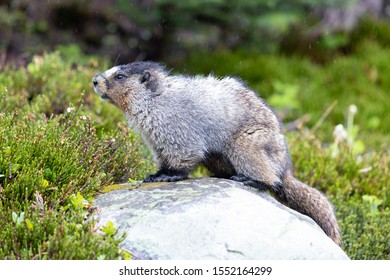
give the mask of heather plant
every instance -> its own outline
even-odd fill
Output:
[[[97,234],[91,214],[93,213],[92,200],[103,185],[126,181],[130,178],[137,179],[142,178],[148,165],[141,155],[144,149],[139,138],[133,134],[121,120],[121,116],[109,107],[96,102],[89,84],[92,76],[99,64],[98,60],[91,58],[78,60],[76,65],[74,59],[67,58],[67,53],[74,52],[74,48],[70,47],[57,52],[38,56],[25,68],[14,69],[8,68],[0,74],[0,226],[0,259],[111,259],[122,258],[127,255],[117,248],[121,238]],[[106,126],[105,119],[110,119]]]

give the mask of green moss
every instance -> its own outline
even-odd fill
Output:
[[[125,185],[121,184],[114,184],[112,185],[108,185],[103,187],[100,191],[102,193],[108,193],[112,191],[120,190],[128,188]]]

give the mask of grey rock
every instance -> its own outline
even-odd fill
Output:
[[[128,251],[137,259],[174,259],[178,260],[241,259],[348,259],[347,255],[330,239],[312,219],[284,206],[267,194],[233,181],[213,178],[201,178],[172,183],[150,184],[142,184],[137,187],[125,184],[121,190],[114,191],[98,196],[95,203],[99,210],[96,217],[98,229],[104,226],[108,221],[112,221],[117,229],[117,235],[127,234],[121,245],[122,249]]]

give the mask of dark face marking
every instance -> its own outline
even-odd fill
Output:
[[[141,75],[140,82],[141,83],[145,84],[146,88],[153,92],[156,92],[158,88],[158,83],[157,79],[153,76],[152,70],[159,72],[166,72],[165,68],[159,64],[154,62],[147,61],[143,62],[135,62],[124,65],[118,66],[119,71],[124,73],[128,76],[135,75]]]
[[[145,71],[154,69],[155,70],[161,72],[166,72],[164,67],[159,64],[154,62],[147,61],[145,62],[135,62],[124,65],[118,66],[119,69],[125,73],[130,76],[136,74],[143,75]]]

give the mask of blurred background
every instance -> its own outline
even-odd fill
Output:
[[[321,63],[329,59],[329,54],[350,52],[355,44],[370,32],[379,33],[374,35],[389,44],[390,35],[384,30],[370,30],[371,20],[388,21],[390,13],[390,0],[292,0],[288,1],[276,0],[192,0],[186,1],[164,0],[95,0],[85,1],[67,0],[53,1],[31,0],[0,0],[0,51],[2,62],[9,61],[22,62],[33,54],[54,48],[58,45],[73,43],[77,44],[87,53],[110,56],[112,60],[121,63],[144,59],[174,61],[193,51],[203,50],[210,53],[221,50],[252,49],[267,53],[297,53],[311,58]],[[353,31],[353,36],[347,33]]]

